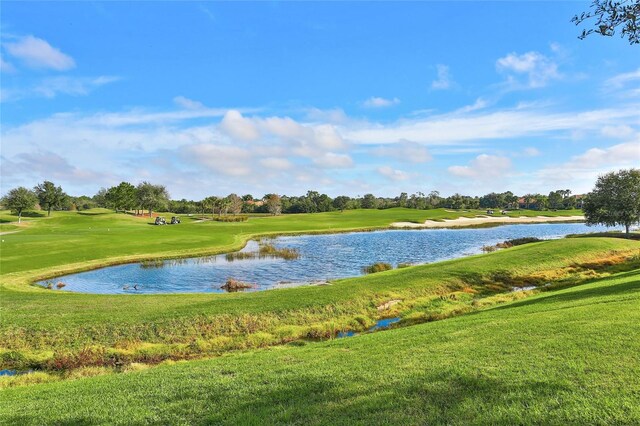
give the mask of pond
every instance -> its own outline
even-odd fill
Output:
[[[598,232],[611,229],[602,227],[588,227],[581,223],[549,223],[537,224],[505,225],[491,228],[396,230],[334,234],[294,236],[283,236],[270,239],[268,243],[280,248],[289,248],[297,250],[301,256],[292,260],[269,257],[250,257],[229,261],[225,255],[144,263],[135,263],[108,267],[61,277],[38,284],[45,285],[50,282],[55,291],[57,283],[65,283],[61,290],[91,293],[112,294],[187,293],[196,292],[226,292],[220,288],[230,278],[254,285],[245,291],[256,291],[297,286],[305,284],[320,284],[329,280],[362,275],[362,268],[376,262],[386,262],[396,266],[401,263],[423,264],[481,253],[482,246],[491,245],[510,239],[526,237],[537,237],[543,239],[560,238],[568,234]],[[250,253],[258,250],[258,242],[251,240],[241,252]]]

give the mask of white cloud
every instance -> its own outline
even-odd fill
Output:
[[[377,123],[362,124],[354,128],[344,128],[342,134],[345,139],[359,144],[379,144],[396,143],[402,140],[410,140],[427,146],[450,145],[458,145],[462,143],[472,143],[477,144],[485,140],[509,139],[530,136],[539,136],[554,132],[570,132],[575,130],[588,131],[598,131],[604,126],[633,122],[640,123],[639,105],[627,104],[611,109],[602,109],[578,112],[553,112],[546,108],[524,107],[491,111],[481,114],[464,114],[454,113],[430,116],[412,120],[400,120],[394,123],[382,125]]]
[[[316,108],[311,108],[306,110],[307,119],[313,122],[320,122],[332,124],[343,124],[350,120],[349,118],[343,110],[338,108],[324,110]]]
[[[407,180],[409,177],[408,173],[403,171],[394,169],[388,166],[384,166],[377,168],[377,172],[381,175],[393,181],[398,181]]]
[[[453,175],[466,178],[471,178],[483,180],[487,180],[504,176],[509,174],[512,166],[511,160],[507,157],[482,154],[471,160],[468,166],[452,166],[447,169]]]
[[[235,110],[229,110],[224,116],[223,120],[220,124],[220,128],[226,133],[233,138],[248,141],[259,139],[260,134],[255,123],[251,120],[243,117],[239,111]]]
[[[487,101],[482,98],[478,98],[474,103],[475,104],[465,106],[457,110],[456,112],[461,113],[467,113],[479,110],[484,108],[488,106],[489,104]]]
[[[194,161],[202,165],[211,170],[226,176],[239,177],[249,175],[257,171],[256,167],[252,164],[252,156],[250,151],[246,149],[238,147],[225,145],[205,144],[198,144],[196,145],[188,146],[186,150],[189,157]]]
[[[27,98],[39,97],[54,98],[59,95],[80,96],[85,96],[89,94],[94,90],[105,85],[119,80],[119,77],[110,76],[88,77],[74,77],[61,76],[57,77],[52,77],[43,79],[36,85],[26,89],[3,89],[2,101],[16,101]]]
[[[381,146],[372,150],[373,154],[382,157],[395,159],[403,162],[416,163],[424,163],[432,160],[432,157],[428,149],[424,146],[415,142],[406,140],[402,140],[397,143],[390,145]]]
[[[105,76],[101,76],[96,78],[86,78],[60,77],[48,78],[42,81],[38,86],[34,87],[33,92],[38,93],[47,98],[52,98],[59,94],[64,94],[76,96],[83,96],[88,94],[96,88],[119,80],[119,77]]]
[[[75,67],[75,62],[73,58],[63,53],[58,49],[52,46],[45,40],[29,35],[30,36],[21,37],[16,41],[4,43],[4,47],[10,55],[21,60],[28,66],[34,68],[46,68],[61,71],[69,70]]]
[[[313,159],[313,163],[318,166],[322,168],[336,169],[337,168],[349,168],[353,166],[353,161],[349,155],[343,154],[338,154],[329,152],[321,156]]]
[[[633,128],[628,125],[619,125],[615,126],[604,126],[601,131],[602,135],[609,138],[624,139],[631,137],[635,132]]]
[[[437,79],[431,82],[431,88],[434,90],[444,90],[448,89],[452,87],[453,83],[452,76],[451,78],[449,67],[446,65],[440,64],[436,64],[437,74]]]
[[[636,167],[640,162],[640,136],[636,136],[634,140],[604,148],[592,148],[579,155],[572,157],[568,162],[544,167],[535,173],[537,186],[545,185],[549,188],[571,188],[578,193],[588,192],[599,175],[610,171],[628,167]]]
[[[509,85],[513,88],[519,88],[523,87],[530,88],[537,88],[546,86],[552,80],[560,78],[561,74],[558,71],[558,66],[553,60],[538,52],[533,51],[522,54],[511,53],[504,57],[498,59],[496,63],[496,68],[501,72],[507,75]],[[524,85],[518,81],[516,75],[527,75],[527,80]]]
[[[540,152],[537,148],[533,147],[526,147],[523,151],[523,155],[526,157],[535,157],[540,155],[541,154]]]
[[[34,152],[17,154],[12,161],[3,157],[3,175],[6,176],[26,169],[33,175],[43,178],[58,179],[62,179],[79,183],[88,180],[97,185],[105,181],[106,174],[95,171],[91,169],[81,169],[69,163],[67,159],[51,151],[38,151]]]
[[[197,110],[205,108],[203,104],[200,102],[192,100],[183,96],[176,96],[173,100],[176,105],[185,109],[192,110]]]
[[[10,63],[6,61],[0,56],[0,72],[11,73],[15,72],[16,70],[14,66]]]
[[[383,108],[393,106],[399,104],[400,100],[397,98],[388,99],[380,97],[372,97],[363,102],[363,106],[367,108]]]
[[[623,88],[628,84],[636,81],[640,81],[640,67],[637,70],[626,73],[620,74],[606,80],[604,84],[605,89],[612,90],[619,90]]]
[[[260,164],[264,167],[270,170],[287,170],[292,168],[291,162],[285,158],[268,157],[259,160]]]

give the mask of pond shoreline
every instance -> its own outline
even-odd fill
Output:
[[[466,229],[462,230],[442,229],[388,229],[365,233],[357,232],[317,235],[279,237],[269,244],[280,250],[290,250],[300,254],[291,259],[257,255],[259,244],[251,239],[239,254],[251,255],[238,259],[228,254],[181,259],[155,261],[152,268],[143,263],[139,265],[114,267],[110,272],[85,272],[76,276],[59,277],[61,283],[41,281],[37,284],[63,289],[68,292],[101,294],[200,293],[220,292],[220,286],[230,279],[256,284],[248,292],[294,287],[352,277],[361,275],[364,267],[378,261],[392,265],[423,264],[480,254],[481,247],[503,241],[534,236],[541,239],[558,238],[574,233],[587,233],[592,231],[582,224],[562,224],[557,222],[552,224],[539,223],[528,226],[521,224],[494,226],[489,229]]]
[[[147,255],[149,254],[132,255],[120,258],[102,259],[67,265],[63,265],[51,270],[51,268],[45,272],[34,271],[27,273],[6,274],[3,278],[3,285],[22,291],[51,291],[38,284],[39,281],[51,280],[67,275],[99,269],[107,267],[150,261],[173,260],[222,255],[228,253],[240,251],[245,248],[250,241],[254,240],[294,236],[344,234],[383,231],[414,230],[418,228],[429,229],[421,224],[409,222],[394,222],[386,226],[378,226],[346,229],[316,230],[250,234],[240,236],[241,240],[239,243],[213,249],[195,249],[182,252],[170,252],[165,254]],[[512,224],[541,223],[546,221],[536,222],[476,222],[455,225],[449,224],[457,220],[470,218],[458,217],[460,218],[443,222],[427,221],[448,225],[438,227],[457,229],[500,226]],[[558,216],[556,217],[543,217],[547,219],[552,219],[556,223],[570,223],[583,221],[574,219],[574,216]],[[64,291],[63,294],[73,294],[73,291]],[[405,223],[409,226],[396,226]]]

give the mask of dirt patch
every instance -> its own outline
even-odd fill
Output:
[[[403,301],[399,299],[395,299],[384,303],[378,306],[377,305],[377,310],[380,311],[388,310],[389,309],[393,306]]]

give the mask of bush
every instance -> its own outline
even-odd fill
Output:
[[[524,237],[522,238],[518,238],[505,241],[503,244],[508,244],[511,246],[516,246],[531,243],[544,241],[536,237]]]
[[[367,266],[363,268],[363,272],[366,274],[370,274],[375,273],[386,271],[393,269],[392,265],[388,263],[384,262],[378,262],[371,265]]]
[[[248,220],[248,216],[244,215],[239,215],[237,216],[221,216],[214,218],[215,221],[224,222],[244,222]]]

